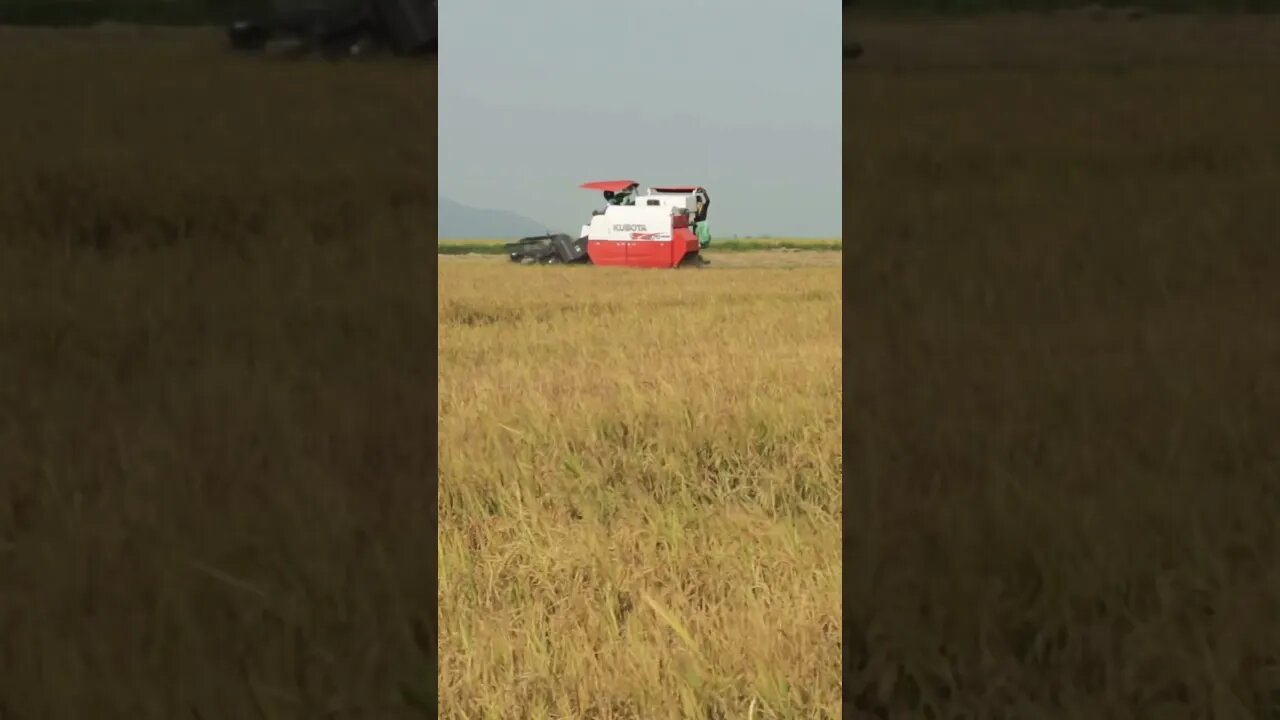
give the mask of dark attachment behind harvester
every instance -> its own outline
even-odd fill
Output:
[[[549,234],[540,236],[527,237],[504,245],[510,261],[524,264],[573,264],[590,262],[587,252],[587,238],[572,238],[565,234]]]
[[[318,53],[331,58],[386,52],[401,56],[431,56],[436,53],[438,40],[438,17],[437,0],[356,0],[345,4],[276,11],[257,18],[236,20],[228,29],[229,40],[234,49],[251,52],[260,52],[283,44],[298,53]]]

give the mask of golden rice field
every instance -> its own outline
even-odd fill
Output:
[[[591,267],[523,267],[490,257],[441,257],[439,278],[439,639],[441,717],[453,718],[836,718],[840,701],[841,365],[840,254],[830,252],[715,254],[711,269],[654,271]]]

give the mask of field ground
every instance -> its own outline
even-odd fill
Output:
[[[0,566],[0,716],[8,718],[431,718],[435,618],[433,548],[435,355],[435,67],[416,64],[333,65],[234,58],[215,31],[25,31],[0,28],[0,158]]]
[[[743,252],[716,256],[710,269],[663,271],[583,267],[528,267],[485,256],[441,258],[439,315],[441,699],[443,716],[524,718],[837,717],[839,708],[841,311],[839,253]]]
[[[1279,207],[1280,21],[1270,17],[1160,18],[1118,23],[1026,15],[903,24],[869,19],[851,23],[867,53],[845,69],[845,289],[848,513],[844,529],[846,691],[855,718],[1280,718],[1280,445]]]

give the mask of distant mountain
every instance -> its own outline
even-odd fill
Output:
[[[492,238],[498,239],[522,237],[541,234],[548,231],[548,226],[526,217],[510,211],[470,207],[440,196],[438,208],[438,232],[440,238],[449,239]]]

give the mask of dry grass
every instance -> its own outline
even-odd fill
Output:
[[[1154,18],[1123,27],[1019,18],[1018,26],[1040,40],[1008,45],[1010,21],[862,26],[866,60],[846,68],[846,303],[851,322],[846,378],[849,512],[845,527],[846,688],[853,718],[1280,718],[1280,458],[1275,437],[1280,414],[1280,305],[1277,185],[1280,181],[1280,99],[1274,83],[1279,45],[1265,55],[1242,38],[1275,31],[1278,22],[1255,17],[1207,23]],[[1120,32],[1137,48],[1155,49],[1150,36],[1169,45],[1099,66],[1096,48],[1121,49]],[[1149,63],[1156,55],[1181,57],[1177,64]],[[876,60],[880,47],[901,55]]]
[[[522,267],[500,262],[441,259],[439,319],[441,711],[449,718],[836,718],[839,712],[840,350],[839,266],[651,271],[582,267]]]
[[[6,103],[0,119],[0,589],[0,716],[7,718],[384,718],[430,716],[434,642],[432,545],[434,356],[434,68],[417,65],[338,66],[263,62],[229,56],[216,35],[200,32],[95,33],[4,30],[0,49],[0,80]]]

